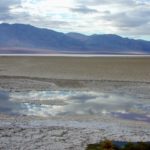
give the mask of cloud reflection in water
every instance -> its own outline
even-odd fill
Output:
[[[137,99],[137,98],[125,95],[120,94],[108,93],[102,93],[94,91],[28,91],[26,92],[13,92],[9,93],[9,99],[11,103],[13,102],[17,102],[20,107],[20,109],[19,110],[14,107],[14,109],[12,108],[14,112],[18,111],[19,114],[31,115],[42,116],[48,116],[53,115],[51,116],[62,115],[111,115],[117,117],[130,118],[135,119],[139,117],[140,118],[144,116],[149,116],[150,114],[150,108],[147,104],[148,102],[144,104],[142,101]],[[145,118],[149,120],[149,117]],[[45,103],[46,101],[50,103]]]

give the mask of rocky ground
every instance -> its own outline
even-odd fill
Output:
[[[108,138],[112,140],[121,141],[149,141],[150,133],[150,128],[148,123],[127,121],[115,120],[106,117],[104,118],[87,116],[89,117],[83,117],[57,118],[45,118],[27,117],[23,116],[17,117],[2,116],[1,114],[0,135],[0,148],[4,150],[12,149],[12,150],[16,149],[20,150],[21,149],[28,150],[35,149],[42,150],[40,149],[49,150],[72,150],[70,149],[79,150],[84,150],[87,144],[97,142],[103,139]]]

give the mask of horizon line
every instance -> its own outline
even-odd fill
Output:
[[[148,57],[149,59],[150,55],[150,54],[0,54],[0,57],[16,57],[14,56],[19,57],[132,57],[130,58],[134,57],[132,58],[145,57],[143,58]]]

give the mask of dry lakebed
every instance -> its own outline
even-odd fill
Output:
[[[36,56],[0,56],[0,149],[5,150],[31,150],[35,149],[42,150],[84,150],[89,143],[94,143],[107,138],[114,141],[131,141],[135,142],[140,141],[150,141],[150,58],[148,57],[94,57],[82,57]]]

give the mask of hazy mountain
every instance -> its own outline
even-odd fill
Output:
[[[70,37],[78,40],[83,41],[87,40],[89,37],[90,36],[86,36],[86,35],[74,32],[70,32],[70,33],[65,34]]]
[[[52,31],[54,30],[43,29],[31,26],[32,25],[15,24],[9,25],[11,24],[6,24],[2,23],[4,24],[0,24],[0,53],[52,53],[50,52],[58,53],[98,53],[96,54],[105,53],[150,53],[150,42],[148,41],[140,40],[136,40],[125,38],[123,38],[119,36],[110,34],[104,35],[99,35],[95,34],[90,36],[88,36],[78,33],[73,33],[75,32],[65,34],[60,32]]]

